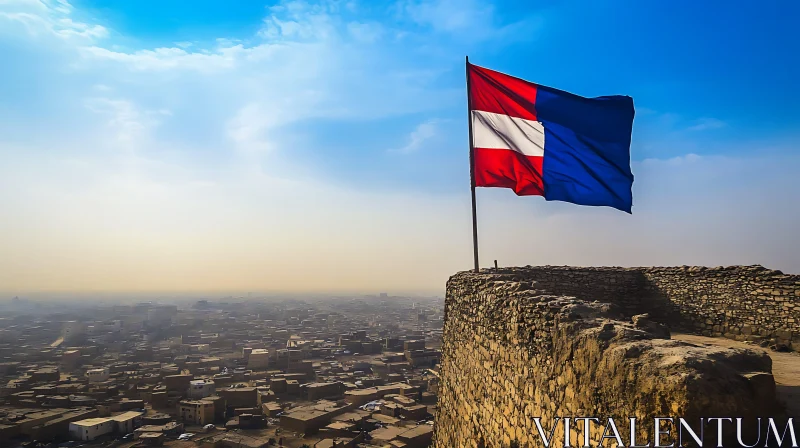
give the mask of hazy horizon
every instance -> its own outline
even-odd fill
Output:
[[[326,291],[250,291],[246,292],[238,291],[32,291],[17,293],[6,293],[0,290],[0,303],[9,302],[16,298],[35,302],[52,300],[57,301],[79,300],[89,298],[130,303],[166,300],[192,301],[199,300],[207,300],[212,302],[231,301],[290,300],[314,300],[332,298],[352,298],[377,297],[382,293],[387,293],[389,297],[414,298],[426,299],[430,298],[443,297],[443,292],[433,291],[398,291],[394,292],[382,291],[358,291],[354,290]]]
[[[800,274],[800,210],[795,179],[800,168],[800,88],[799,38],[793,29],[800,3],[734,9],[721,2],[652,4],[618,1],[603,6],[583,3],[535,6],[513,1],[400,0],[389,2],[302,1],[183,4],[150,0],[126,3],[103,0],[0,0],[0,55],[5,59],[0,85],[0,297],[70,294],[205,294],[231,292],[443,294],[448,276],[473,267],[463,55],[474,63],[584,96],[630,94],[636,105],[632,151],[634,182],[633,214],[515,196],[510,190],[478,189],[481,265],[617,265],[760,265]]]

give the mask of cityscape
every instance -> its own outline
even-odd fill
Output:
[[[18,298],[6,302],[0,322],[0,438],[6,446],[142,446],[267,447],[427,447],[431,442],[436,411],[444,299],[391,297],[384,293],[374,296],[315,299],[236,299],[185,301],[179,305],[147,302],[128,305],[82,306],[44,306]]]

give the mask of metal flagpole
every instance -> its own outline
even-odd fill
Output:
[[[479,273],[478,239],[477,226],[476,201],[476,192],[475,169],[473,139],[472,116],[471,85],[470,81],[469,64],[468,56],[466,56],[466,80],[467,86],[468,108],[469,149],[471,193],[472,209],[473,240],[474,256],[474,271]]]

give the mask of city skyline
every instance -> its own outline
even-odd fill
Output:
[[[800,273],[800,243],[794,236],[800,217],[792,181],[800,164],[797,154],[800,91],[793,86],[800,73],[800,41],[792,30],[800,6],[786,1],[747,9],[716,2],[646,5],[624,0],[600,5],[557,3],[531,8],[526,2],[430,1],[360,2],[201,2],[8,0],[0,2],[0,55],[6,62],[0,83],[0,291],[10,297],[61,291],[105,293],[238,291],[439,293],[450,275],[472,267],[464,55],[477,64],[584,96],[631,95],[636,107],[632,151],[634,215],[514,196],[511,191],[483,189],[477,193],[482,265],[616,265],[758,265]]]

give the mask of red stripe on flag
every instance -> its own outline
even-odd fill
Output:
[[[471,109],[506,115],[529,120],[537,121],[537,115],[535,107],[537,88],[535,84],[498,72],[470,64],[469,66]]]
[[[512,188],[518,196],[535,195],[543,196],[542,164],[543,156],[526,156],[513,150],[503,149],[474,148],[474,166],[476,187],[491,187]]]

